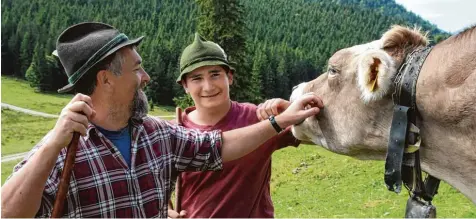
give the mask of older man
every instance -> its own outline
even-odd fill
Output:
[[[132,40],[112,26],[106,24],[89,22],[75,25],[66,29],[59,37],[57,43],[57,52],[69,78],[69,84],[58,92],[74,91],[78,93],[63,110],[54,128],[36,145],[25,159],[14,168],[14,172],[2,188],[2,217],[50,217],[61,174],[67,146],[71,140],[74,132],[81,133],[73,172],[62,216],[73,217],[167,217],[167,204],[171,191],[171,182],[178,172],[189,171],[220,170],[223,162],[239,158],[254,150],[265,141],[277,134],[274,126],[287,127],[319,112],[317,107],[305,109],[308,104],[315,105],[320,102],[320,98],[310,94],[296,101],[283,113],[271,121],[264,121],[249,127],[222,133],[218,130],[206,132],[200,132],[173,125],[165,121],[154,119],[147,116],[147,103],[145,95],[142,90],[150,78],[141,65],[142,60],[135,48],[141,42],[142,37]]]

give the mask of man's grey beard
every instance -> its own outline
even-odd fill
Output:
[[[140,119],[146,116],[147,116],[148,110],[149,108],[147,98],[145,94],[141,89],[137,89],[134,96],[133,102],[130,108],[131,112],[131,117],[135,119]]]

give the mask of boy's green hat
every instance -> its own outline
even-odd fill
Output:
[[[180,62],[180,73],[176,80],[176,82],[180,84],[182,79],[185,74],[189,73],[198,68],[204,66],[218,65],[222,65],[226,66],[233,72],[236,70],[232,67],[231,67],[226,54],[224,50],[217,44],[213,42],[206,40],[197,33],[195,33],[195,38],[193,43],[187,46],[184,50],[181,55]]]

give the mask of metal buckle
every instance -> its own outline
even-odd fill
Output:
[[[414,141],[416,142],[412,143],[409,143],[405,149],[404,153],[413,153],[419,150],[421,143],[420,131],[419,128],[412,123],[410,123],[409,132],[413,134],[415,138]]]

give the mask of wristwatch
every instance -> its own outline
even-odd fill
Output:
[[[274,115],[272,115],[268,118],[271,123],[273,127],[277,132],[278,133],[279,133],[283,130],[277,123],[275,119]]]

